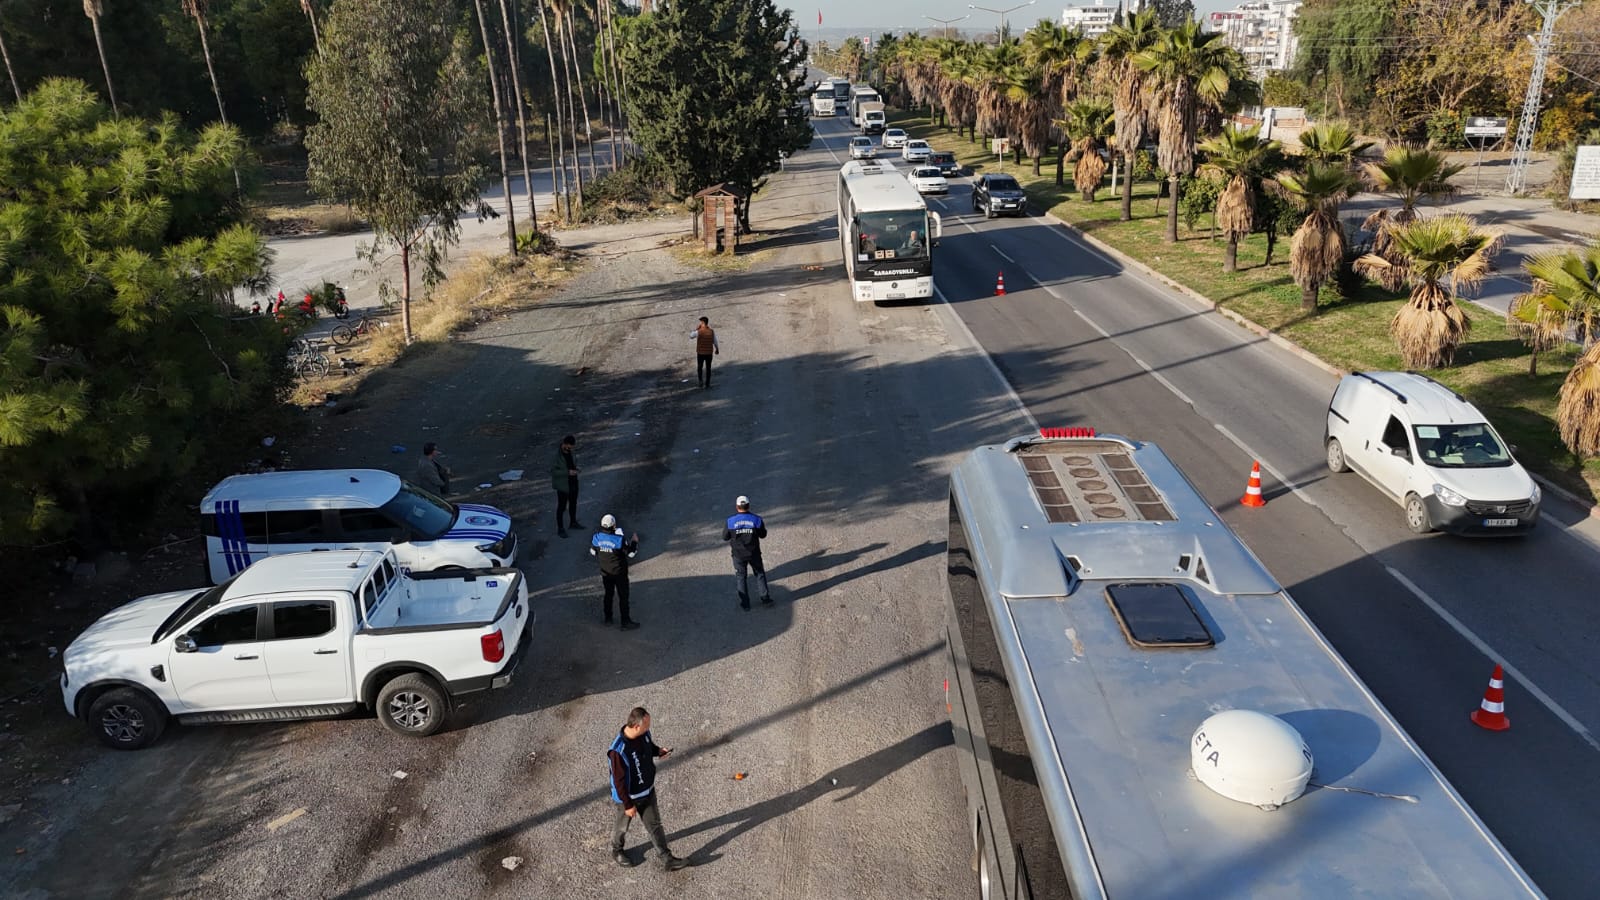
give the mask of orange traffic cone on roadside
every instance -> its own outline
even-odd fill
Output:
[[[1504,711],[1504,690],[1502,665],[1496,664],[1479,709],[1470,714],[1474,723],[1485,729],[1493,731],[1504,731],[1509,729],[1509,720]]]
[[[1003,272],[999,272],[997,275],[997,283],[995,289],[995,296],[1006,296],[1006,291],[1004,281]]]
[[[1267,504],[1262,495],[1261,486],[1261,473],[1259,461],[1253,461],[1252,469],[1249,478],[1245,494],[1241,500],[1241,504],[1248,507],[1263,507]]]

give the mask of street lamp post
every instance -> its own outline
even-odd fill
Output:
[[[933,16],[923,15],[922,17],[939,23],[944,27],[944,38],[949,39],[950,26],[954,23],[970,18],[971,13],[957,18],[947,19],[941,19]]]
[[[998,14],[1000,18],[1000,28],[997,34],[998,42],[1003,42],[1006,32],[1006,15],[1019,9],[1033,5],[1037,0],[1028,0],[1028,2],[1004,9],[997,9],[969,4],[969,9],[981,10]]]

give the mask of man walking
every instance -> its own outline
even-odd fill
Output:
[[[450,488],[450,479],[454,473],[443,464],[436,442],[424,442],[421,455],[414,474],[415,483],[441,497],[447,496]]]
[[[569,434],[562,439],[557,457],[553,461],[550,469],[552,484],[558,496],[556,522],[559,536],[565,538],[568,520],[573,529],[582,527],[576,516],[579,488],[579,468],[574,459],[575,437]]]
[[[674,856],[668,846],[654,790],[655,760],[669,756],[671,749],[655,745],[650,736],[651,717],[643,707],[635,707],[630,712],[626,722],[612,742],[607,752],[613,801],[617,804],[611,844],[612,857],[619,866],[631,867],[632,863],[624,852],[626,831],[635,817],[642,820],[664,871],[677,871],[689,865],[688,860]]]
[[[604,624],[612,624],[613,594],[620,600],[621,630],[633,630],[640,624],[630,619],[628,562],[636,555],[638,547],[637,535],[626,539],[614,516],[606,513],[600,521],[600,529],[593,535],[589,552],[598,559],[604,594]]]
[[[768,535],[763,518],[751,512],[749,498],[742,495],[736,498],[736,514],[726,520],[723,539],[730,542],[739,604],[742,609],[747,611],[751,608],[748,593],[747,570],[755,574],[762,604],[772,604],[759,542]]]
[[[689,334],[696,341],[697,369],[697,378],[702,388],[709,388],[711,383],[712,357],[720,354],[720,348],[714,331],[709,325],[708,317],[701,316],[697,328]]]

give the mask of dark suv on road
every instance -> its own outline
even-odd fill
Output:
[[[985,174],[973,185],[972,194],[973,211],[983,211],[985,218],[991,218],[997,215],[1009,215],[1022,216],[1026,214],[1027,198],[1019,184],[1012,176],[1004,174]]]
[[[961,166],[957,161],[954,153],[950,151],[936,151],[931,156],[928,164],[936,166],[940,169],[940,173],[945,176],[957,175],[961,174]]]

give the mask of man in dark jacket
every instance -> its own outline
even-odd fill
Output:
[[[612,609],[614,593],[620,602],[621,630],[636,629],[640,624],[630,619],[628,569],[630,560],[637,554],[638,536],[625,537],[614,516],[607,514],[600,521],[600,528],[591,539],[590,555],[598,558],[604,593],[604,622],[609,625],[613,622]]]
[[[669,756],[671,749],[654,745],[650,733],[651,717],[643,707],[634,707],[607,751],[612,797],[616,807],[611,845],[613,859],[620,866],[631,867],[632,863],[624,852],[626,831],[634,818],[639,818],[644,824],[664,871],[677,871],[689,865],[688,860],[674,856],[668,846],[654,792],[655,760]]]
[[[451,470],[444,465],[435,442],[425,442],[422,449],[422,455],[418,462],[414,475],[414,480],[416,484],[442,497],[449,495]]]
[[[763,519],[750,511],[749,498],[741,495],[736,500],[736,514],[726,520],[723,539],[730,542],[739,606],[747,612],[750,608],[747,577],[750,570],[754,572],[762,604],[772,604],[759,542],[768,535]]]
[[[579,469],[574,458],[575,438],[572,434],[562,438],[557,457],[552,462],[550,471],[553,487],[559,496],[556,520],[559,537],[566,537],[567,520],[574,529],[582,527],[576,516],[579,487]]]

